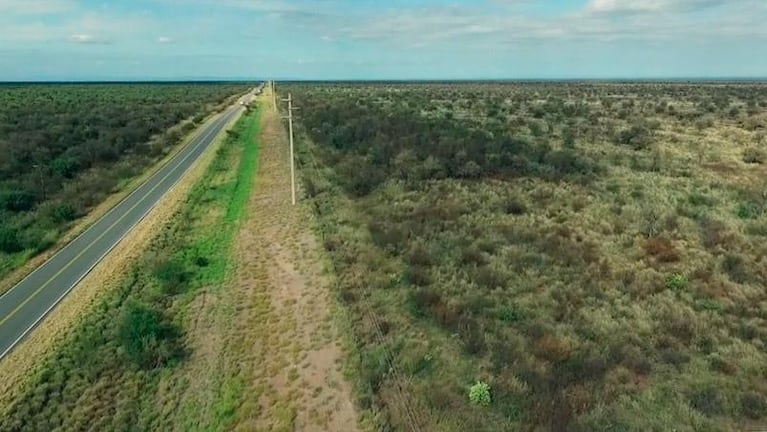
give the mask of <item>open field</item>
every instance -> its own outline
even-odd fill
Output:
[[[111,194],[124,188],[129,182],[167,154],[219,104],[249,88],[244,84],[209,84],[0,85],[0,152],[5,156],[0,159],[0,278],[23,265],[28,259],[53,246],[79,220]]]
[[[359,406],[385,430],[476,431],[524,430],[625,431],[743,430],[767,425],[767,84],[566,83],[538,84],[486,84],[290,84],[281,93],[291,92],[300,108],[298,149],[304,193],[314,207],[320,233],[337,275],[336,295],[349,311],[355,351],[349,360]]]
[[[169,221],[158,229],[146,248],[129,261],[130,265],[116,275],[109,275],[94,303],[78,309],[80,316],[71,329],[58,329],[67,335],[41,363],[30,368],[31,374],[19,382],[20,388],[5,389],[0,426],[1,430],[76,430],[86,426],[102,430],[156,429],[167,423],[171,412],[163,401],[171,403],[175,400],[157,393],[163,378],[171,374],[189,355],[186,339],[190,303],[207,287],[222,283],[228,271],[228,253],[238,220],[242,215],[242,204],[249,195],[249,184],[254,172],[257,149],[252,139],[258,118],[256,111],[242,118],[217,151],[209,166],[181,205],[169,217]],[[150,395],[159,397],[156,405]]]

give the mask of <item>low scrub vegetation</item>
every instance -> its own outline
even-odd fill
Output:
[[[230,268],[229,251],[237,225],[250,192],[257,159],[257,149],[252,139],[257,128],[258,112],[253,110],[234,127],[239,131],[224,141],[210,166],[172,219],[160,231],[132,268],[127,269],[120,285],[104,293],[55,351],[38,368],[16,400],[8,407],[3,407],[7,415],[0,419],[0,431],[52,430],[70,431],[87,429],[123,431],[168,429],[168,418],[174,414],[173,409],[163,404],[175,400],[182,387],[168,389],[161,384],[163,378],[168,376],[192,355],[186,343],[188,315],[196,313],[195,302],[207,289],[223,284]]]
[[[337,296],[354,318],[351,331],[358,348],[349,365],[356,378],[359,405],[373,412],[383,427],[406,431],[411,424],[434,431],[565,430],[735,430],[767,422],[767,334],[764,330],[767,271],[765,175],[759,156],[765,145],[767,87],[759,84],[716,85],[668,84],[485,84],[316,85],[292,84],[289,89],[301,109],[298,148],[305,191],[318,216],[318,228],[338,278]]]
[[[26,258],[50,247],[69,226],[70,222],[85,214],[88,210],[162,157],[218,105],[228,98],[247,89],[247,85],[239,83],[169,84],[0,85],[0,159],[0,278],[24,262]]]

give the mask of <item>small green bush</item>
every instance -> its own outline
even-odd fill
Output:
[[[756,219],[760,215],[761,211],[758,207],[752,203],[742,203],[738,205],[736,210],[736,214],[739,219],[747,220],[748,219]]]
[[[62,204],[55,207],[51,210],[51,217],[55,223],[61,223],[71,221],[75,219],[77,215],[76,209],[70,204]]]
[[[134,301],[129,301],[124,307],[120,318],[118,332],[118,339],[129,360],[141,368],[150,369],[161,367],[181,356],[181,347],[179,341],[179,332],[175,327],[166,322],[160,312],[145,305]]]
[[[499,312],[499,316],[498,316],[500,320],[507,323],[511,323],[520,321],[523,317],[521,311],[517,307],[513,306],[502,306]]]
[[[749,418],[755,420],[761,419],[767,415],[767,399],[761,394],[754,392],[749,392],[741,395],[741,404],[743,413]]]
[[[745,150],[743,154],[743,160],[745,163],[756,164],[763,164],[767,159],[767,152],[757,148],[752,147]]]
[[[189,279],[189,274],[183,264],[182,264],[175,260],[169,260],[159,265],[154,272],[155,276],[162,284],[163,290],[168,294],[177,294],[183,290],[185,285]]]
[[[689,397],[689,402],[692,407],[706,416],[712,416],[722,414],[724,410],[724,406],[720,392],[718,388],[712,385],[707,385],[693,392]]]
[[[715,200],[710,197],[700,193],[694,192],[688,196],[688,201],[691,205],[696,206],[711,206],[715,204]]]
[[[685,275],[676,273],[672,275],[667,279],[666,284],[666,288],[673,290],[681,290],[686,288],[688,284],[688,279]]]
[[[473,385],[472,385],[469,391],[469,399],[472,404],[480,406],[487,406],[491,404],[492,398],[491,400],[490,386],[486,383],[482,381],[478,381]]]
[[[8,228],[0,227],[0,251],[7,253],[14,253],[23,250],[23,247],[21,243],[19,238],[18,231],[14,229]]]

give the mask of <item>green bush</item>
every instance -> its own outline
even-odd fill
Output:
[[[123,307],[119,321],[118,334],[118,340],[126,355],[131,362],[144,369],[151,369],[161,367],[180,357],[182,352],[179,340],[179,333],[176,327],[166,322],[162,313],[144,304],[129,300]]]
[[[59,223],[67,222],[71,221],[75,219],[77,215],[76,210],[72,205],[68,204],[62,204],[55,207],[51,210],[51,217],[54,222]]]
[[[673,290],[682,290],[686,288],[688,284],[688,279],[686,275],[680,274],[674,274],[669,277],[666,282],[666,288]]]
[[[743,154],[743,160],[745,163],[756,164],[763,164],[767,159],[767,152],[757,148],[752,147],[745,150]]]
[[[722,414],[724,410],[724,404],[721,397],[720,391],[715,385],[707,385],[691,393],[689,399],[690,405],[695,409],[707,416],[712,416]]]
[[[475,384],[470,387],[469,392],[469,399],[472,404],[480,406],[486,406],[490,405],[492,400],[491,395],[490,386],[486,383],[478,380]]]
[[[157,266],[154,272],[155,277],[161,282],[164,292],[172,295],[177,294],[183,291],[185,285],[189,279],[189,274],[183,264],[174,259],[170,259]]]
[[[14,253],[23,250],[23,247],[19,238],[18,230],[10,228],[0,227],[0,251],[7,253]]]
[[[747,392],[741,396],[741,406],[744,415],[751,419],[756,420],[763,418],[767,415],[767,399],[761,394],[754,392]]]
[[[615,139],[616,143],[628,146],[635,150],[643,150],[649,148],[653,141],[652,133],[648,128],[642,125],[634,125],[629,128],[622,130],[616,135]]]
[[[522,320],[523,316],[521,312],[517,307],[512,305],[513,306],[502,306],[499,311],[498,318],[502,321],[508,323],[513,323]]]
[[[28,211],[35,207],[36,201],[36,195],[30,192],[21,190],[19,191],[0,191],[0,209],[5,209],[9,211],[18,212]]]

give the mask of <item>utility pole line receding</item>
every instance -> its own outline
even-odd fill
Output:
[[[273,108],[274,112],[277,112],[277,106],[276,97],[275,84],[273,80],[271,82],[271,87],[273,102]]]
[[[293,110],[295,109],[292,104],[292,94],[289,93],[288,98],[283,100],[288,102],[288,114],[287,118],[289,123],[289,131],[290,153],[291,181],[292,200],[292,204],[295,205],[296,203],[295,171],[294,160],[294,145],[293,122]]]

